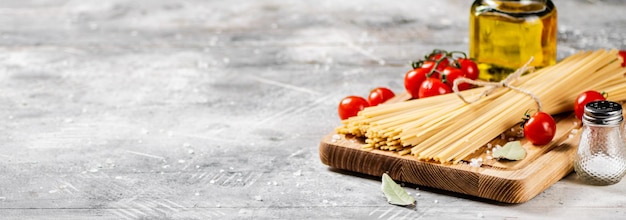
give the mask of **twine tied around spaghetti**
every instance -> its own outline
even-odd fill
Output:
[[[499,82],[492,82],[473,80],[465,77],[457,78],[453,83],[453,90],[456,95],[462,100],[466,103],[469,104],[476,102],[484,96],[486,96],[492,93],[499,88],[505,87],[515,91],[529,95],[537,104],[539,112],[542,108],[542,104],[539,98],[531,92],[527,90],[511,85],[512,82],[516,80],[524,73],[528,71],[530,72],[534,71],[534,67],[529,64],[533,62],[534,58],[532,56],[528,62],[511,74],[506,78]],[[467,83],[478,86],[490,87],[482,92],[477,98],[473,100],[469,100],[461,94],[458,87],[462,83]]]

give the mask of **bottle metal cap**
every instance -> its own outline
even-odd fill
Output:
[[[622,110],[622,106],[618,103],[610,101],[594,101],[589,103],[585,105],[584,110],[584,114],[582,119],[584,123],[596,125],[616,125],[620,124],[623,120]]]

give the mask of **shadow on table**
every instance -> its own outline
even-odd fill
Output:
[[[417,187],[421,191],[429,192],[463,199],[479,202],[501,206],[515,206],[520,204],[505,203],[487,199],[469,195],[439,189],[410,183],[398,182],[400,184],[405,187],[416,189]],[[381,181],[380,177],[368,175],[356,172],[350,171],[329,167],[328,170],[332,172],[363,178],[372,180],[380,182]]]

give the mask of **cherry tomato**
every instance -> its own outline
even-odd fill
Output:
[[[437,70],[439,70],[441,71],[446,67],[450,65],[450,61],[444,51],[440,53],[438,53],[430,55],[427,60],[431,61],[435,61],[432,63],[435,64],[438,60],[439,62],[439,64]]]
[[[578,119],[581,120],[584,113],[584,108],[587,103],[594,101],[599,101],[606,100],[606,98],[600,93],[596,91],[590,90],[580,94],[575,100],[574,109],[575,114]]]
[[[416,68],[406,73],[404,81],[404,85],[406,90],[411,96],[413,98],[418,98],[419,89],[423,81],[427,78],[426,76],[429,72],[429,70],[422,68]]]
[[[368,100],[369,106],[375,106],[385,102],[386,101],[394,97],[396,95],[390,89],[383,87],[379,87],[372,90],[371,91],[368,97]]]
[[[343,120],[357,115],[359,111],[360,111],[369,106],[368,101],[365,99],[361,97],[357,96],[348,96],[341,100],[339,104],[338,109],[339,117]]]
[[[626,67],[626,50],[620,50],[618,54],[620,54],[618,55],[622,58],[622,62],[621,66],[623,67]]]
[[[478,79],[479,74],[479,70],[476,63],[470,59],[464,58],[458,58],[457,61],[459,62],[461,71],[462,71],[465,77],[474,80]]]
[[[434,51],[429,55],[427,59],[430,60],[436,61],[441,59],[446,55],[445,52],[439,50],[435,50],[437,51]]]
[[[441,81],[443,82],[451,88],[453,88],[454,84],[454,80],[455,80],[460,77],[463,77],[463,74],[461,70],[453,67],[449,66],[445,68],[440,77]],[[461,91],[466,90],[471,88],[471,84],[466,83],[462,83],[458,85],[459,91]]]
[[[436,61],[428,60],[426,61],[424,61],[420,67],[429,70],[427,71],[431,71],[436,64],[437,66],[436,70],[436,71],[433,72],[433,77],[438,77],[439,73],[441,72],[449,65],[446,59],[446,62],[441,62],[437,65],[436,63]]]
[[[440,80],[436,78],[428,78],[421,84],[418,95],[419,98],[423,98],[428,97],[444,94],[450,93],[452,92],[451,88],[444,83]]]
[[[550,114],[543,112],[537,112],[532,116],[528,118],[524,124],[524,134],[525,138],[535,145],[544,145],[549,143],[553,138],[556,132],[556,123]]]

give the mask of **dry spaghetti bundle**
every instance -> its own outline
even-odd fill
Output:
[[[461,92],[463,96],[481,99],[468,105],[455,94],[450,94],[390,104],[381,105],[364,109],[356,116],[343,121],[341,127],[337,128],[338,133],[349,134],[365,138],[367,148],[397,151],[402,155],[410,153],[419,159],[444,163],[452,162],[456,163],[474,152],[484,144],[516,124],[528,109],[537,109],[537,103],[527,94],[505,87],[496,89],[485,97],[480,97],[487,88],[477,88]],[[579,93],[588,90],[606,91],[611,100],[626,100],[626,68],[621,68],[616,50],[600,50],[591,52],[580,52],[569,57],[554,65],[523,76],[514,81],[511,85],[529,92],[541,101],[543,107],[542,111],[552,114],[556,114],[572,110],[575,99]]]

